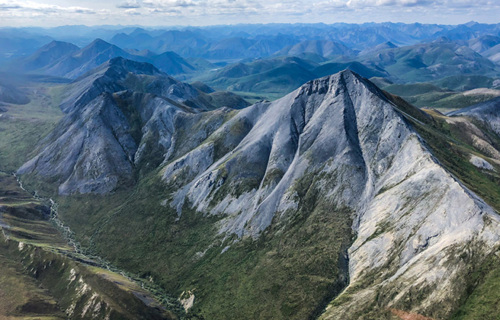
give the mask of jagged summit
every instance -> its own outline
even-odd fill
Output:
[[[243,212],[236,220],[229,218],[224,230],[242,235],[246,233],[256,235],[269,225],[276,213],[286,209],[289,204],[290,191],[295,181],[305,174],[305,168],[310,172],[323,169],[329,161],[333,161],[331,170],[337,171],[338,183],[350,175],[350,184],[343,186],[353,194],[362,194],[366,184],[371,177],[369,171],[386,169],[400,145],[398,140],[405,136],[415,136],[378,88],[352,71],[345,70],[336,74],[308,82],[298,89],[283,98],[271,103],[260,103],[243,110],[215,133],[215,137],[221,137],[234,126],[243,126],[239,137],[233,137],[231,143],[225,142],[223,146],[231,152],[209,164],[205,159],[206,168],[198,167],[206,171],[177,192],[174,202],[180,213],[186,196],[197,210],[212,210],[232,215]],[[230,183],[229,189],[249,189],[253,201],[240,199],[241,195],[225,195],[224,201],[214,208],[210,209],[214,197],[223,197],[217,187],[219,178]],[[337,194],[338,206],[354,206],[361,199],[345,198]],[[192,156],[213,158],[208,143],[205,155],[196,153],[186,155],[184,161]],[[167,167],[164,174],[165,182],[175,175],[177,171]],[[372,140],[379,141],[384,146],[374,150]],[[345,170],[343,166],[364,168],[360,171]],[[379,158],[382,162],[368,170]],[[236,177],[250,177],[241,181]],[[190,159],[189,163],[197,163],[195,159]],[[389,125],[392,121],[400,125]],[[173,162],[172,168],[179,167]],[[382,143],[381,138],[388,140]]]
[[[89,75],[94,74],[106,73],[110,75],[113,75],[117,78],[122,76],[125,74],[130,73],[150,75],[159,75],[163,73],[153,65],[149,63],[145,62],[139,62],[121,57],[116,57],[107,61],[95,69],[94,69],[83,75],[79,78],[74,81],[76,81]]]
[[[308,82],[299,88],[293,93],[290,93],[299,96],[304,94],[309,95],[315,93],[324,94],[322,93],[339,94],[338,90],[344,89],[345,90],[353,90],[355,91],[361,89],[356,86],[365,86],[368,90],[382,99],[386,100],[385,96],[380,89],[371,82],[354,71],[347,68],[335,74],[326,76],[318,79],[312,80]]]
[[[258,238],[269,228],[285,226],[301,214],[310,213],[301,219],[314,219],[315,214],[327,216],[339,211],[349,215],[357,237],[348,254],[350,283],[356,295],[347,303],[327,311],[326,317],[337,319],[354,318],[353,314],[362,314],[379,293],[393,297],[391,304],[403,303],[424,283],[440,295],[427,295],[413,305],[418,310],[428,303],[453,299],[456,293],[451,293],[437,275],[444,271],[437,262],[454,260],[454,250],[465,250],[473,239],[480,239],[491,248],[499,236],[494,231],[499,222],[492,209],[459,183],[437,163],[402,114],[375,86],[352,71],[346,70],[337,74],[309,82],[294,92],[272,103],[259,103],[243,110],[213,133],[207,141],[163,169],[163,181],[174,191],[165,199],[181,216],[186,205],[193,210],[223,217],[217,226],[221,234]],[[468,268],[466,263],[454,262],[455,270],[446,269],[448,281],[460,278]],[[375,273],[381,284],[375,289],[363,286]],[[438,258],[433,262],[429,260],[432,255]],[[227,132],[236,133],[228,137]]]
[[[81,51],[76,54],[75,53],[75,57],[85,57],[85,56],[89,57],[101,54],[106,51],[108,50],[113,51],[117,53],[125,53],[125,51],[124,51],[118,47],[99,38],[97,38],[89,44],[83,48],[82,47]]]
[[[117,57],[107,61],[101,65],[77,79],[72,83],[63,100],[61,107],[64,112],[69,113],[75,109],[90,102],[90,101],[103,92],[116,92],[126,90],[138,91],[146,93],[150,93],[170,99],[180,103],[185,103],[195,109],[205,110],[214,108],[206,101],[200,97],[200,93],[193,87],[189,85],[178,81],[160,71],[150,63],[140,62],[126,59],[122,57]]]

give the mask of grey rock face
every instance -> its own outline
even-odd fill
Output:
[[[390,297],[383,301],[385,306],[396,306],[407,301],[414,291],[423,291],[421,300],[410,303],[414,311],[425,312],[442,302],[450,304],[465,290],[454,285],[467,273],[468,263],[455,257],[461,253],[467,254],[470,246],[481,248],[474,252],[479,260],[491,252],[500,239],[498,215],[447,172],[437,163],[399,111],[370,83],[348,70],[338,74],[310,82],[291,94],[272,103],[257,104],[241,111],[214,133],[210,141],[223,141],[227,151],[220,157],[214,156],[213,142],[208,142],[165,168],[162,179],[168,184],[175,180],[179,188],[168,202],[181,213],[186,202],[199,212],[225,215],[219,226],[220,234],[257,237],[272,223],[285,221],[304,205],[298,196],[299,188],[319,190],[318,197],[334,210],[343,208],[352,213],[353,225],[357,238],[348,252],[350,284],[344,293],[348,302],[328,308],[323,318],[348,319],[363,313],[379,296]],[[224,140],[239,127],[243,137],[230,141]],[[450,308],[437,311],[444,317],[449,316]],[[178,180],[180,176],[186,181],[184,187]]]
[[[134,153],[137,147],[135,142],[128,132],[130,128],[126,118],[115,103],[110,94],[104,93],[85,106],[78,115],[74,114],[66,117],[46,140],[48,144],[39,154],[24,165],[17,171],[21,174],[37,172],[40,176],[54,178],[61,182],[59,189],[59,194],[84,193],[107,193],[116,188],[118,182],[125,183],[130,183]]]
[[[269,225],[277,212],[284,212],[293,205],[294,184],[308,174],[319,174],[325,177],[324,183],[329,185],[324,195],[338,207],[357,207],[360,198],[353,196],[373,192],[373,179],[382,174],[390,167],[403,142],[413,136],[416,140],[416,135],[409,130],[403,120],[375,87],[350,71],[346,71],[339,74],[310,82],[291,94],[271,104],[257,104],[242,111],[214,133],[214,139],[225,136],[233,128],[246,126],[251,128],[241,141],[223,144],[231,150],[208,169],[177,194],[184,193],[198,210],[203,211],[231,213],[239,222],[228,221],[223,229],[227,232],[256,235]],[[219,192],[224,185],[223,181],[230,183],[232,189],[240,187],[247,192],[237,195],[223,195]],[[222,201],[212,207],[215,198],[222,196]],[[170,171],[166,170],[164,177],[168,182]],[[175,203],[180,209],[184,203],[180,201]],[[245,212],[245,218],[238,213]]]

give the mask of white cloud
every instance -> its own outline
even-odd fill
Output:
[[[128,9],[136,9],[141,7],[141,4],[137,1],[128,1],[126,2],[120,3],[116,6],[117,8]]]
[[[265,22],[352,22],[387,21],[452,23],[463,22],[470,20],[497,22],[500,15],[500,1],[495,0],[368,0],[197,0],[31,0],[0,0],[0,24],[7,25],[14,21],[18,24],[37,23],[46,23],[50,20],[52,25],[62,24],[99,23],[103,20],[110,24],[139,24],[150,25],[191,24],[195,25],[212,24]],[[28,18],[43,17],[43,21],[34,19]],[[27,18],[24,22],[21,17]]]
[[[0,12],[5,11],[16,11],[19,13],[31,13],[36,12],[44,14],[56,14],[60,13],[73,14],[95,14],[96,10],[89,8],[77,6],[67,6],[67,7],[56,5],[36,2],[34,1],[0,1]]]

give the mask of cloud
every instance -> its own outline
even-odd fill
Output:
[[[117,8],[128,9],[134,9],[141,8],[141,4],[137,1],[127,1],[129,2],[124,2],[119,4],[116,6]]]
[[[322,22],[331,23],[343,21],[348,22],[385,21],[412,21],[446,23],[454,16],[454,21],[483,20],[484,13],[488,15],[488,21],[496,22],[495,14],[499,15],[500,1],[496,0],[343,0],[107,0],[79,0],[80,6],[66,6],[62,0],[0,0],[0,25],[7,25],[16,18],[17,24],[27,24],[28,18],[37,17],[33,20],[36,25],[40,17],[52,24],[69,23],[97,23],[99,19],[109,23],[157,25],[168,24],[214,24],[237,23],[270,22]],[[65,3],[77,3],[74,0]]]
[[[0,3],[0,10],[7,10],[16,9],[20,9],[21,7],[20,5],[14,4]]]
[[[133,9],[129,9],[125,10],[125,13],[129,15],[134,16],[134,15],[137,16],[141,15],[141,12],[137,11],[139,10]]]
[[[89,8],[74,6],[66,7],[30,1],[0,1],[0,11],[16,11],[19,13],[33,13],[52,14],[65,13],[88,14],[94,14],[97,12],[94,10]]]
[[[204,6],[206,1],[181,0],[144,0],[143,3],[146,6],[152,8],[157,8],[178,7],[183,7]]]

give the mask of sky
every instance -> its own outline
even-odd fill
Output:
[[[0,26],[37,26],[50,27],[64,25],[132,25],[155,26],[190,25],[194,26],[247,23],[314,23],[319,22],[328,23],[345,22],[352,23],[393,21],[410,23],[414,22],[448,24],[457,24],[473,21],[488,23],[500,23],[500,0],[440,0],[436,1],[424,0],[284,0],[280,1],[272,0],[77,0],[0,0]]]

